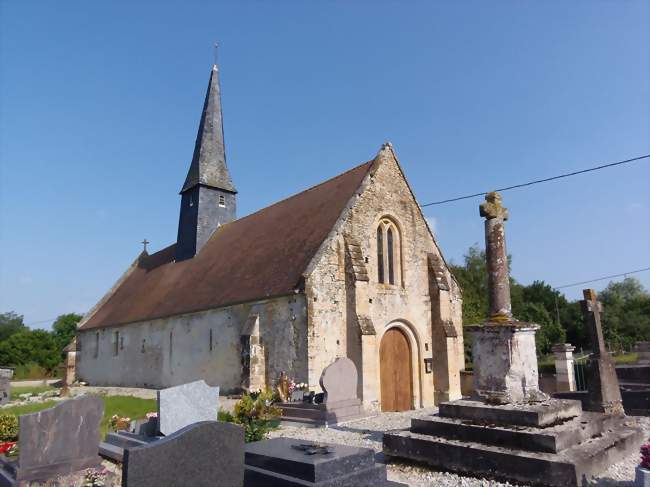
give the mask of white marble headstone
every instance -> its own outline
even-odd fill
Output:
[[[158,419],[159,431],[165,435],[169,435],[191,424],[202,421],[216,421],[219,402],[219,387],[211,387],[202,380],[193,382],[160,390],[156,393],[158,397]]]

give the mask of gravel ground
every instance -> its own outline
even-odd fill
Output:
[[[271,438],[283,436],[312,441],[338,443],[354,446],[372,448],[378,453],[378,461],[384,460],[381,454],[383,432],[387,430],[410,427],[410,418],[425,416],[436,413],[436,407],[401,413],[383,413],[364,419],[353,421],[327,428],[307,428],[299,426],[283,426],[270,434]],[[400,462],[392,462],[387,466],[389,480],[401,482],[413,487],[435,486],[446,487],[528,487],[527,484],[516,484],[463,476],[450,473],[433,471],[422,467]],[[594,487],[634,487],[634,471],[639,462],[639,455],[635,453],[623,461],[612,466],[589,484]],[[650,418],[641,418],[646,433],[650,436]]]

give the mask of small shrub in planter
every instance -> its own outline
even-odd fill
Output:
[[[250,394],[244,394],[241,400],[236,403],[234,407],[234,423],[242,425],[245,430],[245,441],[250,442],[259,441],[265,438],[270,430],[275,428],[279,423],[279,418],[281,415],[281,410],[277,407],[273,405],[273,392],[267,390],[259,393],[255,399]]]
[[[0,414],[0,442],[12,442],[18,440],[18,427],[19,429],[18,417],[12,414]]]

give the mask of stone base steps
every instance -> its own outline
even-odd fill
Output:
[[[588,478],[636,451],[645,438],[642,430],[634,427],[621,425],[618,429],[590,439],[558,453],[536,452],[527,451],[412,432],[408,430],[388,432],[383,436],[383,450],[385,455],[411,460],[442,470],[453,471],[471,475],[501,478],[522,482],[559,487],[576,487],[582,485],[583,476]]]
[[[582,415],[553,426],[545,428],[488,426],[471,423],[462,419],[433,416],[413,419],[410,432],[441,437],[446,439],[480,443],[488,445],[532,451],[555,453],[578,444],[600,434],[618,427],[622,422],[621,418],[607,416],[597,413],[583,413]]]

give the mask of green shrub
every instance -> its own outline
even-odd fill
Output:
[[[219,409],[217,416],[218,421],[233,423],[235,419],[233,415],[228,411],[223,409]]]
[[[243,426],[245,430],[245,441],[250,442],[259,441],[265,438],[270,430],[276,428],[282,411],[277,407],[273,405],[273,393],[267,389],[266,391],[259,393],[254,400],[249,394],[244,394],[241,400],[236,403],[234,407],[234,422]]]
[[[12,414],[0,414],[0,441],[16,441],[18,438],[18,430],[19,426],[18,417]]]
[[[49,378],[51,376],[45,368],[35,363],[31,362],[23,365],[18,365],[15,369],[13,380],[33,380]]]

